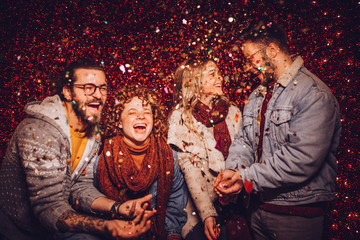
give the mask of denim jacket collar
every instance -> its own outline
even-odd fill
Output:
[[[277,81],[276,85],[282,85],[283,87],[287,87],[287,86],[295,76],[303,65],[304,61],[303,60],[300,56],[296,56],[294,60],[290,67],[281,75]],[[266,86],[262,85],[258,85],[260,86],[255,90],[254,89],[254,94],[259,97],[260,96],[264,96],[264,94],[266,91]]]
[[[304,62],[302,58],[299,56],[297,56],[294,60],[290,67],[281,75],[277,81],[277,83],[285,87],[288,85],[298,72],[301,67],[302,67]]]

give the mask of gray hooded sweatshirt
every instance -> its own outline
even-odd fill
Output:
[[[0,172],[0,204],[1,212],[13,223],[27,235],[40,233],[44,234],[44,227],[51,231],[57,231],[56,223],[61,215],[66,211],[73,209],[86,212],[91,212],[91,205],[94,200],[104,195],[99,192],[93,185],[93,165],[100,147],[100,138],[94,134],[89,138],[83,156],[75,170],[71,172],[71,161],[72,157],[71,148],[70,128],[66,112],[59,97],[55,95],[47,98],[40,102],[33,102],[26,105],[25,110],[29,116],[20,123],[14,133],[7,149],[5,157],[2,162]]]

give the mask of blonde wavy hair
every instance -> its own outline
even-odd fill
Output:
[[[143,101],[143,106],[150,104],[152,110],[153,116],[153,126],[152,133],[156,136],[163,135],[161,136],[166,136],[167,130],[166,118],[163,110],[164,108],[163,106],[159,105],[159,101],[156,97],[156,95],[146,88],[134,86],[126,86],[117,90],[113,95],[104,121],[104,125],[103,129],[102,134],[105,138],[109,138],[114,136],[119,135],[123,136],[123,132],[121,128],[119,128],[119,124],[121,117],[121,115],[125,107],[125,104],[130,102],[134,97],[137,97]]]
[[[182,116],[184,124],[190,129],[196,129],[196,127],[192,126],[192,112],[196,104],[200,99],[201,90],[204,80],[204,75],[206,68],[207,62],[212,62],[217,63],[213,60],[208,58],[193,58],[183,62],[176,70],[174,76],[174,91],[173,98],[174,106],[173,111],[181,107],[183,108]],[[224,96],[218,96],[228,102],[230,101]]]

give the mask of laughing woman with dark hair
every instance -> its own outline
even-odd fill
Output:
[[[97,179],[100,190],[111,199],[121,202],[152,194],[151,206],[157,210],[157,214],[153,221],[151,231],[145,234],[142,239],[181,239],[180,232],[187,219],[184,209],[187,201],[187,192],[183,177],[176,162],[176,155],[174,156],[171,148],[167,145],[164,133],[166,134],[166,121],[164,115],[151,92],[143,88],[131,87],[124,87],[115,93],[104,124],[105,126],[104,134],[106,138],[103,151],[100,156],[97,169]],[[117,214],[116,208],[113,214]]]

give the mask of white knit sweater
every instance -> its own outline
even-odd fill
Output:
[[[184,124],[184,120],[182,116],[183,109],[181,108],[173,111],[169,119],[168,145],[169,144],[183,151],[178,153],[178,162],[182,170],[190,192],[191,198],[186,207],[188,218],[187,222],[182,231],[182,236],[185,237],[192,228],[201,220],[203,222],[207,217],[214,216],[218,216],[213,203],[217,196],[213,189],[213,185],[217,175],[225,169],[225,160],[223,154],[215,148],[216,142],[213,132],[213,128],[208,128],[203,124],[192,117],[193,125],[197,129],[191,130]],[[230,106],[228,114],[225,120],[231,137],[232,142],[235,135],[239,130],[241,121],[241,112],[236,106]]]

